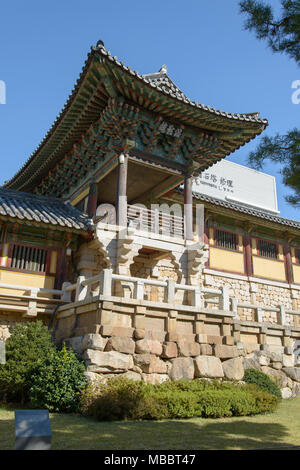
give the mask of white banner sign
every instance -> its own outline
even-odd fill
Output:
[[[222,160],[206,170],[193,179],[193,192],[200,193],[230,202],[234,202],[279,214],[277,202],[276,187],[275,177],[249,168],[229,161]]]

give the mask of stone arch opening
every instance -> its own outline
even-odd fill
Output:
[[[181,283],[182,275],[179,264],[175,261],[175,256],[170,252],[152,249],[143,246],[139,251],[137,255],[133,258],[133,262],[130,266],[130,275],[134,277],[164,281],[170,278],[174,280],[177,284]],[[145,295],[145,300],[149,300],[163,303],[165,295],[165,288],[158,286],[145,285],[144,289]]]

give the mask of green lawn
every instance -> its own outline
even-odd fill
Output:
[[[93,419],[81,417],[77,415],[57,414],[51,414],[52,444],[53,449],[135,450],[139,449],[146,450],[196,450],[233,449],[280,448],[298,446],[300,450],[300,397],[282,402],[276,412],[268,414],[249,417],[218,419],[201,419],[130,422],[98,422]],[[0,411],[0,450],[13,449],[14,443],[14,417],[13,408],[1,406]]]

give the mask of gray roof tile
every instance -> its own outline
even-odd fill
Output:
[[[67,202],[62,199],[54,198],[7,189],[2,187],[0,190],[0,216],[6,216],[24,221],[30,221],[34,223],[44,223],[54,226],[58,226],[74,230],[85,231],[92,228],[92,221],[84,214]]]
[[[211,203],[215,205],[230,209],[236,211],[273,222],[288,226],[295,228],[300,229],[300,221],[285,218],[275,215],[270,212],[262,210],[246,205],[226,201],[206,195],[193,192],[193,197],[201,201]],[[176,190],[182,193],[183,191],[180,187]]]

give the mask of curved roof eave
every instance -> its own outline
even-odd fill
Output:
[[[242,124],[246,124],[250,135],[245,136],[244,142],[236,146],[236,149],[248,142],[262,132],[268,124],[267,120],[258,117],[258,113],[241,114],[224,112],[195,102],[185,97],[182,92],[179,94],[151,82],[151,80],[126,66],[115,57],[112,56],[110,52],[106,50],[102,43],[92,47],[78,79],[64,106],[40,144],[14,176],[4,184],[4,187],[15,189],[21,189],[28,188],[28,181],[33,181],[31,185],[34,185],[34,174],[49,170],[49,165],[55,165],[58,158],[57,155],[63,156],[66,152],[69,144],[70,149],[76,140],[74,138],[79,138],[79,130],[76,131],[76,124],[81,130],[86,126],[82,133],[91,125],[92,119],[88,119],[87,112],[88,98],[80,111],[76,100],[80,98],[80,93],[87,94],[84,86],[88,87],[89,83],[84,83],[94,63],[94,59],[100,57],[117,67],[127,75],[133,78],[160,95],[164,95],[172,100],[174,100],[184,108],[193,109],[196,114],[201,113],[201,115],[213,116],[220,121],[228,123],[233,122]],[[103,111],[99,108],[99,114]],[[59,148],[62,147],[61,154]],[[99,88],[101,79],[98,84]]]

